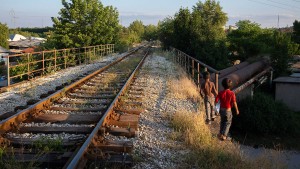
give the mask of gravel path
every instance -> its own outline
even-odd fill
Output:
[[[170,116],[177,111],[184,110],[192,112],[198,111],[194,103],[185,99],[177,99],[174,97],[170,97],[170,91],[167,84],[178,76],[178,68],[164,57],[153,55],[147,58],[141,72],[146,74],[141,78],[147,80],[147,87],[144,89],[146,98],[144,101],[146,111],[141,114],[140,118],[138,136],[133,139],[134,143],[134,156],[137,163],[133,168],[177,168],[183,165],[182,158],[188,151],[183,142],[172,140],[170,136],[173,130],[170,126]]]
[[[25,106],[30,99],[35,99],[39,100],[40,95],[48,92],[49,91],[55,90],[56,86],[59,86],[72,80],[77,78],[82,75],[87,73],[92,72],[110,63],[125,54],[120,54],[122,55],[117,55],[107,56],[99,60],[96,60],[93,64],[82,65],[65,69],[54,73],[54,74],[44,77],[38,78],[33,81],[30,81],[11,88],[10,91],[6,92],[0,94],[0,115],[7,112],[14,111],[15,106]]]

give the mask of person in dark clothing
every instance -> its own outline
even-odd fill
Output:
[[[217,96],[215,102],[217,103],[220,99],[220,117],[221,115],[220,131],[218,137],[222,140],[230,140],[230,137],[228,137],[229,130],[232,122],[232,109],[230,108],[234,107],[236,111],[236,114],[239,115],[239,112],[238,107],[236,101],[236,97],[234,92],[230,90],[232,86],[232,80],[231,80],[228,78],[224,78],[222,81],[222,85],[224,89],[223,91],[219,92]]]

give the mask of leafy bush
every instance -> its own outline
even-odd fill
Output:
[[[300,128],[297,124],[297,113],[292,111],[284,104],[282,102],[276,101],[270,96],[266,94],[262,93],[255,94],[253,100],[249,97],[239,103],[240,110],[241,114],[238,116],[233,124],[235,128],[242,130],[246,132],[250,132],[260,134],[271,134],[288,135],[292,135],[299,134],[299,130]]]

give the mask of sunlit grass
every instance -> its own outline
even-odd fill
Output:
[[[212,137],[212,134],[202,115],[197,113],[188,112],[183,110],[175,113],[171,121],[171,126],[176,130],[170,134],[170,138],[174,140],[183,141],[191,150],[187,155],[183,157],[186,162],[184,166],[180,166],[179,168],[195,168],[220,169],[224,168],[237,169],[254,169],[258,168],[269,169],[281,169],[286,168],[286,164],[281,161],[279,157],[280,152],[276,151],[272,153],[266,153],[256,157],[252,160],[246,159],[243,155],[241,150],[238,144],[234,143],[221,141],[214,137]]]
[[[180,75],[178,79],[170,79],[168,82],[168,86],[169,94],[168,92],[169,97],[175,98],[178,99],[190,99],[196,102],[200,100],[200,97],[199,92],[196,87],[187,77],[182,74],[183,75]]]

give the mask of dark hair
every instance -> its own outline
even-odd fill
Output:
[[[228,78],[224,78],[222,81],[222,85],[224,89],[231,89],[232,85],[232,80]]]
[[[210,73],[207,71],[206,70],[203,74],[203,78],[205,79],[209,79],[210,77]]]

